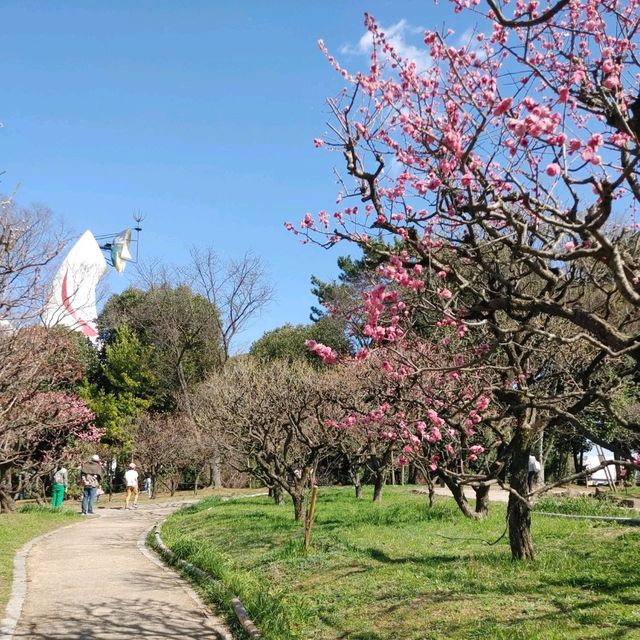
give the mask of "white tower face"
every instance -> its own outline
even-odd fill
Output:
[[[96,302],[96,286],[107,270],[107,264],[100,248],[92,233],[87,230],[72,247],[55,276],[52,287],[52,294],[44,309],[43,322],[48,327],[63,325],[81,332],[95,343],[98,337],[96,322],[97,315]]]

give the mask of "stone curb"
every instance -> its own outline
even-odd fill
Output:
[[[162,569],[176,579],[180,586],[198,606],[206,622],[207,626],[216,632],[221,640],[233,640],[233,637],[225,627],[215,622],[211,617],[209,609],[191,586],[174,571],[154,555],[146,545],[146,539],[149,533],[157,527],[157,524],[151,526],[141,534],[137,541],[138,550],[151,562]]]
[[[177,557],[164,543],[161,538],[159,530],[164,520],[149,529],[148,531],[154,530],[154,537],[160,553],[166,557],[172,562],[202,579],[215,582],[220,582],[215,577],[192,564]],[[257,640],[261,640],[262,636],[258,628],[251,619],[242,602],[237,596],[233,596],[231,603],[234,611],[239,622],[250,638]],[[226,501],[245,498],[258,497],[262,497],[268,494],[264,493],[235,496],[227,498],[221,498],[221,500]]]
[[[220,582],[215,577],[190,563],[177,557],[163,542],[157,528],[154,533],[156,543],[162,555],[166,557],[173,563],[184,569],[187,572],[195,575],[202,579],[215,582]],[[250,618],[244,606],[241,601],[237,596],[233,596],[231,603],[238,620],[250,637],[256,640],[260,640],[262,637],[259,630]],[[156,528],[152,527],[150,530]]]

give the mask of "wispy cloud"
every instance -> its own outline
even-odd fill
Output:
[[[473,52],[480,57],[484,58],[486,54],[477,38],[478,31],[474,28],[468,28],[461,34],[460,34],[456,42],[457,48],[463,48],[470,52]]]
[[[403,19],[388,27],[381,26],[381,30],[385,33],[388,42],[392,45],[399,56],[413,60],[418,71],[423,71],[431,66],[431,59],[424,47],[419,47],[409,42],[408,38],[417,34],[421,34],[424,30],[420,27],[411,27],[406,19]],[[357,44],[349,44],[343,45],[340,49],[341,53],[353,55],[368,55],[371,53],[373,46],[371,34],[367,31],[359,40]]]

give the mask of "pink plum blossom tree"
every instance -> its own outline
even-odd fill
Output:
[[[330,137],[316,140],[314,145],[342,153],[348,176],[342,180],[337,210],[306,214],[295,233],[326,247],[345,241],[367,248],[383,239],[387,247],[380,273],[385,282],[367,295],[368,334],[375,343],[416,349],[415,332],[402,318],[413,299],[428,307],[433,321],[451,327],[460,343],[448,365],[452,372],[463,371],[500,351],[500,357],[492,362],[503,387],[494,413],[504,411],[511,424],[509,530],[513,558],[533,558],[526,468],[533,440],[547,424],[562,419],[582,429],[581,411],[597,403],[631,432],[639,433],[638,422],[615,413],[613,386],[601,387],[603,366],[617,369],[619,381],[634,378],[639,361],[640,267],[635,218],[640,200],[640,63],[637,56],[640,9],[638,0],[563,0],[545,3],[516,1],[508,18],[509,3],[489,0],[485,9],[475,0],[453,0],[455,12],[474,12],[487,26],[466,43],[457,45],[453,31],[426,31],[423,41],[431,63],[426,68],[400,56],[371,15],[364,18],[373,45],[369,70],[351,74],[320,44],[321,49],[349,86],[329,103],[333,113]],[[564,385],[542,397],[534,390],[548,375],[534,363],[538,348],[579,352],[584,359],[568,390]],[[485,354],[478,353],[478,344],[487,344]]]

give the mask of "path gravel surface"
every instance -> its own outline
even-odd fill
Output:
[[[29,553],[26,565],[26,595],[13,637],[17,639],[77,640],[170,639],[176,638],[221,639],[229,640],[231,636],[222,623],[204,604],[185,581],[162,564],[143,544],[145,534],[151,526],[165,518],[183,503],[148,503],[135,510],[113,509],[100,509],[98,515],[52,533],[35,544]]]

